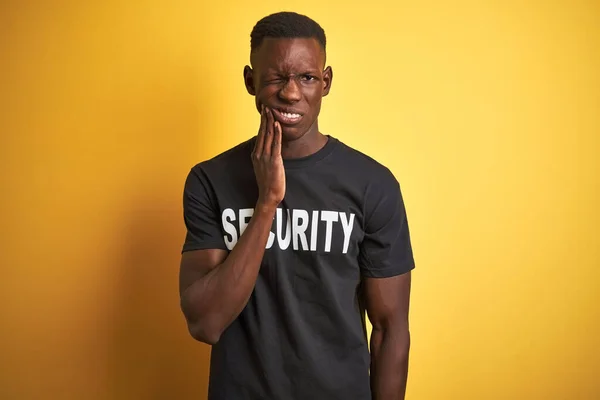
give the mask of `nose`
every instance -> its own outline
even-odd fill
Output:
[[[301,100],[301,91],[299,86],[295,79],[291,78],[293,79],[288,79],[284,85],[279,92],[279,97],[283,100],[287,102],[292,103],[297,102]]]

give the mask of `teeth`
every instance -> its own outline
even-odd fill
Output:
[[[299,118],[300,116],[299,114],[289,113],[281,112],[281,116],[282,115],[287,118],[294,119]]]

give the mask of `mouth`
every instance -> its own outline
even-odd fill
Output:
[[[291,110],[279,109],[273,108],[272,110],[276,120],[280,122],[283,125],[294,125],[300,122],[303,116],[303,114]]]

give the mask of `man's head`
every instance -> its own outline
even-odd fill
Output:
[[[325,68],[326,56],[326,38],[323,29],[313,20],[305,16],[291,12],[280,12],[266,17],[257,22],[251,34],[251,65],[244,68],[245,85],[249,93],[254,96],[257,109],[264,105],[272,109],[276,120],[280,122],[284,140],[291,141],[302,137],[308,132],[318,132],[317,119],[320,111],[322,98],[329,93],[332,79],[332,71],[330,67]]]

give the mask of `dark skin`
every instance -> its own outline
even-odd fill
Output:
[[[408,319],[410,298],[411,280],[411,272],[388,278],[363,278],[363,296],[366,306],[367,314],[372,324],[372,329],[370,345],[371,355],[371,391],[373,400],[404,399],[406,390],[410,342],[410,336]]]
[[[326,144],[327,138],[319,132],[318,117],[321,107],[322,98],[328,95],[332,84],[333,74],[331,67],[324,68],[325,55],[316,39],[274,39],[266,38],[258,50],[251,54],[251,61],[254,68],[247,65],[244,69],[244,81],[248,93],[255,97],[255,103],[259,112],[264,104],[267,108],[267,113],[272,115],[281,124],[283,138],[281,154],[283,158],[296,158],[313,154]],[[284,123],[277,110],[290,111],[301,114],[301,120],[297,123]]]
[[[322,98],[329,93],[333,77],[331,67],[325,68],[325,53],[316,39],[274,39],[268,38],[251,56],[252,67],[244,67],[244,81],[249,94],[253,95],[261,117],[255,147],[252,153],[252,161],[259,191],[254,213],[246,229],[230,253],[219,249],[200,250],[183,253],[180,266],[180,292],[181,304],[191,335],[197,340],[211,345],[217,343],[221,335],[243,310],[249,299],[257,278],[275,213],[285,194],[285,175],[283,159],[303,157],[314,153],[325,145],[327,137],[319,132],[318,121]],[[395,400],[404,399],[406,387],[410,338],[408,320],[411,274],[407,273],[391,278],[363,278],[361,295],[373,328],[371,338],[371,387],[374,400]]]

